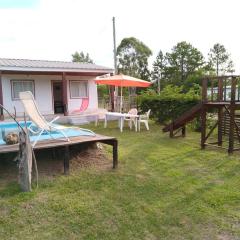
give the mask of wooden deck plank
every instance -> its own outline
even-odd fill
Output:
[[[52,148],[70,145],[74,145],[82,143],[93,142],[100,142],[108,140],[116,140],[116,138],[102,135],[97,134],[96,136],[88,136],[70,137],[70,142],[63,140],[65,139],[47,140],[40,141],[35,145],[34,150],[43,149]],[[19,145],[17,144],[13,144],[15,145],[0,145],[0,153],[17,152],[18,152],[19,148]]]
[[[35,145],[34,150],[49,149],[53,149],[59,147],[64,147],[65,151],[64,152],[64,172],[67,176],[69,173],[69,159],[70,161],[69,152],[69,147],[72,145],[79,145],[85,143],[89,143],[100,142],[104,144],[111,145],[112,147],[112,151],[113,169],[116,169],[118,165],[118,141],[115,137],[111,137],[97,134],[96,136],[89,136],[69,137],[70,141],[66,141],[63,139],[50,140],[46,140],[40,141]],[[14,144],[16,145],[0,145],[0,154],[3,153],[9,153],[18,152],[19,150],[19,144]]]

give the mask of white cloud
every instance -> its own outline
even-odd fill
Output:
[[[240,37],[237,33],[240,21],[238,13],[239,5],[237,0],[200,0],[196,1],[188,0],[170,0],[166,1],[162,0],[136,1],[138,0],[101,0],[103,1],[93,0],[84,1],[76,0],[40,0],[38,5],[33,8],[25,9],[0,9],[0,20],[1,24],[0,41],[0,57],[24,58],[56,60],[71,60],[71,54],[77,51],[89,52],[90,56],[94,59],[96,63],[108,66],[113,66],[112,16],[116,16],[117,44],[125,37],[133,36],[141,40],[153,50],[155,57],[159,50],[168,51],[179,41],[185,40],[191,43],[206,55],[215,42],[219,42],[223,44],[232,55],[237,70],[240,69],[240,61],[239,57],[240,53]]]

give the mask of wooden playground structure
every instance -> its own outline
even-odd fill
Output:
[[[236,114],[236,110],[240,108],[240,76],[234,75],[229,76],[205,77],[202,81],[202,99],[200,103],[196,105],[188,111],[184,113],[178,118],[163,128],[164,133],[169,131],[171,137],[177,136],[178,133],[181,132],[181,136],[185,136],[185,125],[196,117],[200,115],[201,119],[201,148],[203,149],[209,145],[220,148],[226,149],[230,154],[240,149],[240,115]],[[216,121],[207,133],[207,113],[216,111]],[[208,141],[213,134],[217,127],[217,132],[216,136],[217,140],[213,142]],[[224,146],[224,138],[227,139],[227,146]],[[238,147],[234,146],[238,144]]]

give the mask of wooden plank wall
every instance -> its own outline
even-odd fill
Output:
[[[229,114],[228,114],[225,112],[222,119],[222,134],[226,136],[230,135],[229,134],[230,126],[230,118]],[[235,121],[239,128],[240,128],[240,114],[235,114]],[[237,131],[235,127],[234,132],[234,137],[237,138]]]

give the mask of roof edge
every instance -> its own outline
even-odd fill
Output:
[[[0,66],[0,71],[7,71],[32,72],[69,72],[84,73],[88,72],[97,73],[113,73],[114,71],[114,69],[85,69],[67,68],[47,68],[29,67],[8,67]]]

